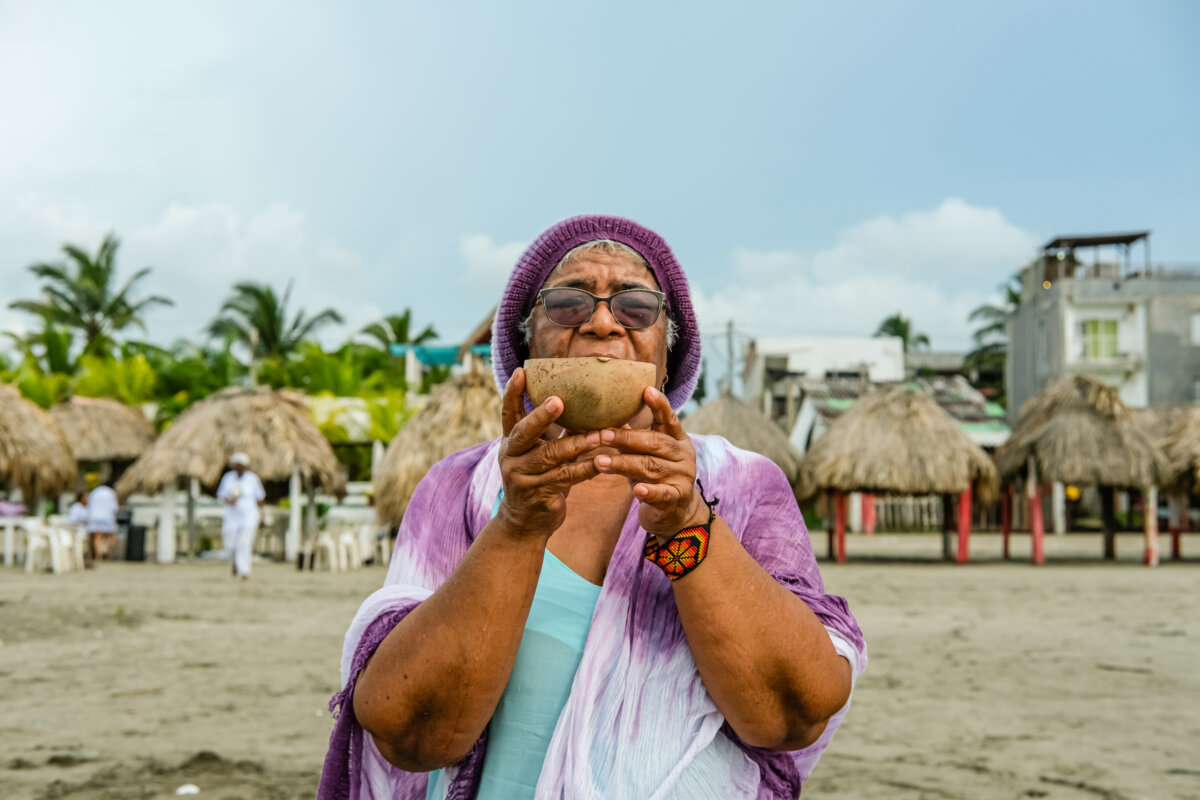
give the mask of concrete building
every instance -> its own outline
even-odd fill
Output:
[[[1124,403],[1135,408],[1155,404],[1200,402],[1200,265],[1173,268],[1150,265],[1149,231],[1119,234],[1060,237],[1047,242],[1041,254],[1021,270],[1022,301],[1008,318],[1009,347],[1005,378],[1010,422],[1015,422],[1023,403],[1054,380],[1067,375],[1086,374],[1117,388]],[[1129,256],[1135,243],[1144,248],[1144,263],[1135,267]],[[1092,256],[1090,264],[1081,259],[1080,250]]]
[[[743,372],[743,399],[750,405],[760,408],[768,418],[785,422],[785,430],[789,430],[794,422],[799,400],[799,378],[828,379],[858,379],[870,382],[902,381],[905,377],[905,359],[901,340],[897,337],[831,337],[807,336],[763,338],[750,342],[745,353],[745,368]]]

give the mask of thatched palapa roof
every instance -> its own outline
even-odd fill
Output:
[[[133,460],[143,453],[155,440],[155,428],[141,411],[111,399],[99,398],[73,397],[68,401],[54,406],[50,412],[66,436],[77,461],[97,462]]]
[[[799,477],[801,456],[778,426],[752,407],[728,393],[722,393],[719,397],[702,405],[683,420],[683,426],[689,433],[721,435],[739,448],[760,453],[768,458],[781,468],[790,484],[795,486]]]
[[[12,386],[0,384],[0,485],[11,484],[19,488],[26,501],[38,497],[47,497],[70,487],[76,476],[76,464],[68,440],[52,417],[36,405],[25,398]]]
[[[189,407],[124,474],[115,487],[119,496],[124,497],[135,492],[156,493],[165,485],[181,477],[197,477],[204,486],[215,486],[228,467],[229,458],[236,452],[245,452],[250,458],[250,469],[265,481],[289,480],[296,464],[306,485],[315,484],[328,494],[342,494],[345,490],[345,475],[330,445],[310,417],[304,396],[294,391],[229,387]]]
[[[450,454],[501,435],[501,398],[490,375],[481,371],[472,371],[452,378],[434,387],[424,408],[404,426],[390,444],[379,466],[374,482],[377,513],[381,522],[392,525],[399,523],[418,483],[433,465]]]
[[[1167,460],[1167,473],[1162,483],[1170,490],[1191,493],[1200,491],[1200,406],[1161,406],[1171,410],[1169,424],[1161,429],[1161,435],[1157,441]]]
[[[802,461],[799,496],[806,499],[824,490],[855,491],[898,495],[959,494],[974,482],[980,500],[986,502],[996,496],[999,484],[992,460],[930,396],[898,385],[865,395],[832,424],[828,431],[811,446]]]
[[[1059,380],[1026,402],[1010,438],[996,453],[997,467],[1006,481],[1025,473],[1030,457],[1035,460],[1039,481],[1139,489],[1161,485],[1167,474],[1166,458],[1147,431],[1136,423],[1132,414],[1115,389],[1086,376],[1071,376]]]

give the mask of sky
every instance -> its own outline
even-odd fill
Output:
[[[871,335],[883,318],[899,310],[942,351],[970,348],[972,308],[998,298],[998,286],[1056,235],[1150,229],[1154,262],[1200,262],[1200,2],[979,2],[593,3],[77,2],[0,0],[0,330],[23,331],[36,323],[6,304],[38,292],[28,264],[59,259],[66,241],[94,252],[107,231],[119,235],[121,275],[151,265],[141,291],[171,296],[177,305],[146,314],[149,340],[198,339],[237,280],[294,286],[293,301],[309,313],[334,306],[347,320],[321,336],[336,345],[381,316],[411,308],[416,325],[433,324],[446,343],[456,343],[488,314],[522,248],[547,226],[572,214],[598,212],[631,217],[663,234],[688,272],[707,352],[717,358],[730,319],[740,336]]]

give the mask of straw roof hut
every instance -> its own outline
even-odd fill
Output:
[[[25,398],[12,386],[0,384],[0,485],[9,484],[19,487],[25,500],[41,497],[46,497],[69,488],[75,479],[76,465],[68,440],[52,417],[36,405]]]
[[[111,399],[76,397],[53,407],[50,412],[69,441],[76,460],[87,462],[130,461],[135,459],[151,445],[155,438],[155,428],[141,411]]]
[[[319,487],[328,494],[342,494],[345,490],[345,475],[330,445],[310,417],[304,396],[294,391],[229,387],[189,407],[126,472],[116,484],[116,492],[123,498],[135,492],[152,494],[181,477],[195,477],[205,486],[214,487],[228,467],[229,459],[234,452],[244,452],[250,457],[252,470],[264,481],[285,481],[290,479],[295,465],[306,485]]]
[[[1173,415],[1174,421],[1159,441],[1167,460],[1167,474],[1164,483],[1174,491],[1185,494],[1189,493],[1200,492],[1200,406],[1172,406],[1175,411]]]
[[[800,473],[801,455],[792,445],[781,429],[762,414],[728,392],[703,405],[683,419],[683,426],[689,433],[721,435],[737,447],[762,454],[779,466],[792,486],[796,486]]]
[[[490,375],[482,371],[470,371],[450,379],[434,387],[424,408],[403,427],[387,448],[374,479],[375,498],[379,520],[388,525],[398,525],[418,483],[433,465],[450,454],[501,435],[501,398]]]
[[[987,503],[998,494],[998,479],[994,465],[983,449],[973,442],[954,419],[929,396],[898,385],[868,393],[853,404],[806,453],[802,462],[798,495],[805,500],[823,490],[909,495],[960,494],[974,483],[980,499]]]
[[[1026,472],[1030,458],[1034,459],[1038,481],[1139,489],[1161,485],[1168,472],[1165,457],[1147,430],[1137,424],[1115,389],[1086,376],[1071,376],[1059,380],[1027,402],[1009,439],[996,453],[997,468],[1006,482]]]

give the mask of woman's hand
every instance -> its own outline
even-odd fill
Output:
[[[598,475],[594,458],[578,459],[594,447],[585,435],[567,435],[547,441],[541,438],[562,412],[564,406],[560,397],[552,396],[526,416],[524,409],[525,371],[520,367],[513,372],[504,394],[502,418],[504,437],[499,450],[499,460],[504,489],[504,495],[497,516],[509,530],[525,535],[540,535],[547,539],[564,521],[566,510],[566,500],[571,487]]]
[[[696,487],[696,459],[693,445],[665,395],[654,388],[644,390],[644,401],[653,413],[653,422],[649,431],[625,428],[600,431],[599,443],[619,450],[618,455],[598,455],[594,460],[599,472],[619,474],[629,479],[636,497],[640,500],[639,521],[643,528],[663,541],[686,527],[702,524],[708,520],[709,510]]]

